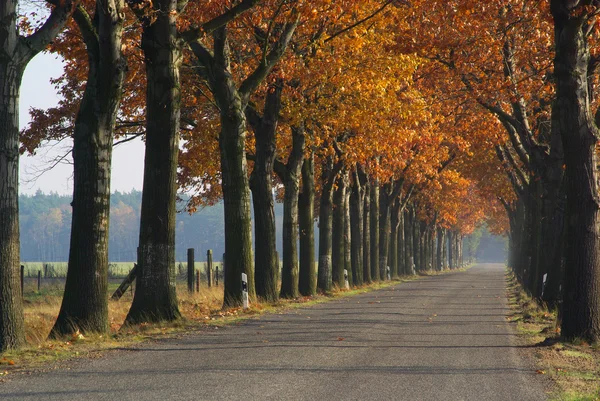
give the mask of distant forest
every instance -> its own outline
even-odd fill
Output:
[[[68,260],[71,220],[71,196],[54,194],[45,194],[39,191],[34,196],[20,195],[21,258],[23,262],[56,262]],[[176,257],[178,261],[185,261],[187,248],[195,248],[196,260],[205,260],[206,249],[213,249],[214,260],[220,260],[224,251],[224,229],[222,204],[203,209],[192,215],[184,211],[178,212],[176,231]],[[129,193],[115,192],[111,198],[110,232],[109,245],[109,258],[111,262],[135,261],[138,241],[141,200],[141,192],[133,191]],[[277,204],[275,209],[278,225],[282,220],[282,205]],[[183,210],[183,203],[178,207]]]
[[[45,194],[39,190],[34,196],[20,195],[21,258],[23,262],[63,262],[68,260],[68,256],[71,222],[71,196],[54,194]],[[224,229],[223,206],[220,204],[202,209],[192,215],[183,211],[183,203],[178,206],[180,211],[177,216],[176,241],[176,260],[185,262],[187,248],[195,248],[196,261],[205,260],[206,250],[213,249],[214,260],[221,260],[224,249]],[[133,191],[128,193],[116,192],[111,196],[111,213],[109,247],[109,258],[111,262],[129,262],[137,260],[136,251],[138,241],[141,198],[141,192]],[[466,239],[465,257],[475,254],[480,261],[504,261],[506,253],[505,239],[501,237],[491,236],[483,226]],[[277,246],[281,255],[281,228],[283,212],[282,204],[276,202],[275,207],[277,234]],[[318,244],[318,230],[315,230],[316,242]]]

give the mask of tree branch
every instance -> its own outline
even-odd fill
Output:
[[[272,69],[282,57],[294,33],[299,21],[298,17],[296,17],[295,21],[286,24],[277,42],[266,57],[261,62],[254,72],[249,75],[241,84],[239,90],[240,96],[244,105],[247,104],[249,97],[264,80],[268,75]]]
[[[73,0],[66,0],[62,1],[56,0],[48,0],[49,3],[55,6],[50,15],[42,26],[31,35],[26,37],[19,36],[19,49],[25,63],[29,62],[34,56],[45,49],[63,29],[69,18],[77,6],[78,2]]]

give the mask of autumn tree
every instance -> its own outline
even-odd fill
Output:
[[[228,22],[253,6],[256,1],[244,1],[229,9],[202,13],[203,9],[187,9],[190,20],[179,22],[188,29],[178,31],[178,16],[186,9],[187,3],[173,0],[163,0],[151,3],[150,9],[146,3],[131,0],[127,3],[136,14],[142,26],[141,46],[144,53],[146,73],[146,147],[138,261],[139,274],[133,303],[126,319],[126,323],[136,323],[144,321],[173,320],[180,316],[177,303],[175,283],[175,206],[177,187],[176,178],[179,150],[181,91],[180,70],[184,45],[196,43],[202,35],[213,33],[217,36],[223,33]],[[204,19],[207,14],[214,17],[201,25],[195,19],[200,13]]]
[[[19,292],[20,241],[19,236],[18,196],[19,132],[19,92],[24,70],[31,59],[49,44],[63,28],[73,10],[75,2],[65,1],[54,7],[45,22],[27,36],[20,34],[17,27],[18,17],[17,0],[10,0],[0,3],[0,45],[3,56],[0,60],[0,80],[2,84],[2,90],[0,94],[0,164],[0,180],[3,190],[0,199],[0,220],[2,227],[0,231],[0,284],[2,288],[0,292],[0,351],[21,346],[24,340],[22,308],[22,302]]]
[[[600,341],[600,214],[598,195],[598,176],[597,145],[600,132],[592,114],[590,84],[598,61],[590,53],[590,36],[597,36],[597,18],[600,8],[595,1],[568,1],[552,0],[551,11],[554,21],[555,45],[554,74],[556,81],[556,98],[554,106],[555,117],[553,121],[562,138],[565,160],[567,184],[567,207],[566,212],[567,240],[565,258],[566,267],[563,294],[562,335],[568,339],[582,338],[593,343]]]
[[[74,179],[73,209],[68,271],[64,296],[58,317],[50,336],[72,333],[76,330],[91,332],[104,332],[108,330],[108,248],[110,196],[111,158],[115,124],[119,106],[126,67],[126,63],[121,52],[121,41],[124,19],[124,3],[120,1],[106,2],[96,2],[93,17],[89,15],[86,9],[81,5],[75,10],[74,17],[86,45],[88,56],[88,79],[75,124],[73,149]]]

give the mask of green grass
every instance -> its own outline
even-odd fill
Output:
[[[600,400],[600,391],[596,394],[583,394],[576,392],[571,392],[559,394],[550,399],[553,401],[596,401]]]

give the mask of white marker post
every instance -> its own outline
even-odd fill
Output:
[[[247,275],[244,273],[242,273],[242,291],[243,309],[248,309],[249,307],[248,288],[247,279]]]
[[[410,266],[412,271],[412,275],[415,275],[415,270],[414,257],[410,257]]]
[[[388,281],[392,279],[391,278],[390,268],[388,265],[386,268],[387,275],[387,279]]]
[[[545,288],[546,286],[547,278],[548,274],[547,273],[543,275],[543,281],[542,286],[541,297],[543,297]]]
[[[349,290],[349,286],[348,273],[347,269],[344,269],[344,273],[345,287],[346,290]]]

